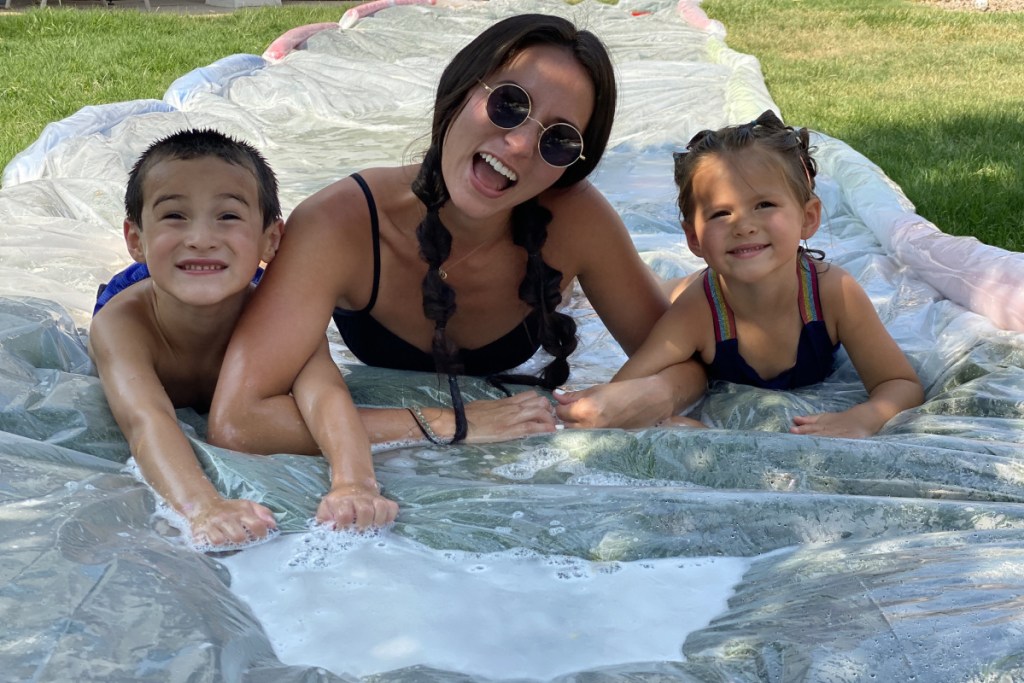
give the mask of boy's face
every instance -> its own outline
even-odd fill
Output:
[[[134,259],[148,266],[154,285],[187,304],[196,306],[216,304],[246,289],[262,260],[269,262],[276,251],[281,236],[281,224],[279,220],[264,231],[256,178],[249,170],[213,157],[186,160],[176,159],[159,162],[151,168],[143,184],[142,228],[126,220],[124,227],[127,245]]]

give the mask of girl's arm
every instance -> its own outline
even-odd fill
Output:
[[[826,312],[833,310],[838,314],[836,326],[838,339],[846,349],[869,395],[867,401],[842,412],[795,417],[791,433],[857,438],[874,435],[897,413],[919,405],[924,401],[924,395],[921,383],[905,355],[885,328],[868,296],[854,278],[840,268],[832,265],[821,277],[823,302]]]
[[[219,494],[202,469],[188,440],[179,426],[173,405],[155,371],[152,333],[143,325],[122,319],[117,310],[109,305],[92,323],[89,338],[89,350],[96,366],[110,408],[130,446],[131,452],[144,478],[165,501],[188,521],[193,542],[216,546],[261,538],[277,526],[270,509],[252,501],[225,499]]]
[[[398,511],[398,505],[382,496],[374,472],[369,440],[344,380],[330,355],[327,341],[324,337],[319,347],[303,368],[294,384],[293,393],[299,410],[330,466],[331,487],[320,503],[317,513],[317,520],[337,528],[354,526],[360,529],[384,526],[394,521]]]
[[[699,398],[706,388],[706,373],[700,364],[689,359],[693,352],[677,357],[651,349],[645,352],[642,359],[632,362],[632,358],[646,341],[668,305],[664,292],[651,271],[640,258],[622,221],[596,188],[590,187],[580,196],[586,204],[571,209],[568,215],[581,216],[575,222],[581,231],[571,241],[580,254],[577,273],[581,286],[603,322],[631,359],[611,384],[592,387],[583,391],[557,395],[559,417],[568,427],[644,427],[663,421]]]

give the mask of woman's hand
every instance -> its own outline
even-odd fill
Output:
[[[546,397],[531,391],[525,391],[510,397],[494,400],[477,400],[466,405],[466,414],[469,425],[467,443],[486,443],[506,440],[536,434],[553,432],[556,428],[554,407]]]
[[[371,527],[384,527],[393,522],[398,515],[398,504],[382,496],[376,486],[369,487],[353,484],[335,485],[323,498],[318,508],[316,518],[318,522],[330,525],[337,530],[353,527],[359,530],[364,530]]]
[[[554,432],[556,428],[554,409],[549,399],[532,391],[525,391],[510,397],[499,399],[484,399],[470,402],[465,405],[468,425],[466,443],[492,443],[537,434]],[[425,408],[420,410],[435,434],[442,439],[450,437],[455,432],[455,416],[451,409],[437,409]]]

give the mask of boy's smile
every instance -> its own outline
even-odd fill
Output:
[[[247,169],[212,156],[188,160],[174,159],[160,162],[152,168],[143,185],[145,200],[140,227],[126,221],[125,234],[133,258],[148,265],[155,289],[189,305],[202,306],[218,304],[246,290],[261,261],[272,258],[276,240],[273,230],[264,231],[256,177]]]

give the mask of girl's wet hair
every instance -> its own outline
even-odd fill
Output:
[[[813,198],[817,165],[810,152],[809,133],[805,127],[797,129],[784,124],[772,110],[766,110],[755,121],[735,126],[729,126],[713,131],[708,129],[700,131],[691,138],[685,152],[674,152],[674,179],[679,191],[677,201],[681,215],[688,221],[692,221],[694,213],[693,178],[703,159],[710,156],[730,153],[757,145],[771,153],[795,196],[802,204]],[[824,259],[824,251],[801,246],[800,250],[812,258],[819,261]]]
[[[757,145],[772,153],[796,197],[802,202],[809,201],[814,195],[814,179],[817,173],[817,165],[810,153],[809,134],[806,128],[797,129],[785,125],[772,110],[767,110],[754,121],[742,125],[725,127],[715,131],[703,130],[694,135],[688,143],[686,152],[674,153],[674,178],[679,191],[677,202],[681,213],[685,219],[692,220],[694,208],[693,187],[693,177],[703,158],[711,155],[729,153]]]
[[[171,134],[152,143],[139,157],[130,172],[125,194],[125,206],[127,218],[143,229],[141,218],[145,199],[143,192],[144,181],[152,168],[158,163],[169,160],[189,160],[214,157],[249,170],[257,180],[258,194],[264,230],[282,216],[276,177],[263,155],[252,145],[211,129],[188,129]]]
[[[586,178],[599,162],[606,147],[613,121],[617,95],[613,67],[604,46],[594,34],[577,28],[564,18],[537,14],[525,14],[502,20],[481,33],[455,56],[443,72],[437,91],[429,146],[411,189],[427,208],[426,216],[417,229],[420,253],[429,267],[422,284],[424,315],[435,322],[433,353],[437,370],[452,377],[462,372],[458,349],[446,336],[446,324],[456,310],[455,291],[440,278],[439,267],[450,255],[451,235],[440,219],[439,211],[450,198],[441,170],[443,142],[452,123],[464,107],[471,91],[525,50],[538,45],[561,47],[570,52],[591,78],[595,95],[592,114],[583,135],[586,157],[567,167],[553,187],[568,187]],[[545,263],[541,254],[552,215],[535,197],[515,207],[511,218],[513,241],[528,253],[526,273],[518,291],[521,299],[540,313],[539,335],[541,347],[555,358],[538,377],[502,375],[495,380],[535,384],[552,389],[565,382],[569,373],[568,357],[576,348],[576,325],[572,318],[557,311],[562,274]],[[462,403],[456,382],[450,381],[457,420],[456,437],[465,436],[465,419],[460,410]]]

